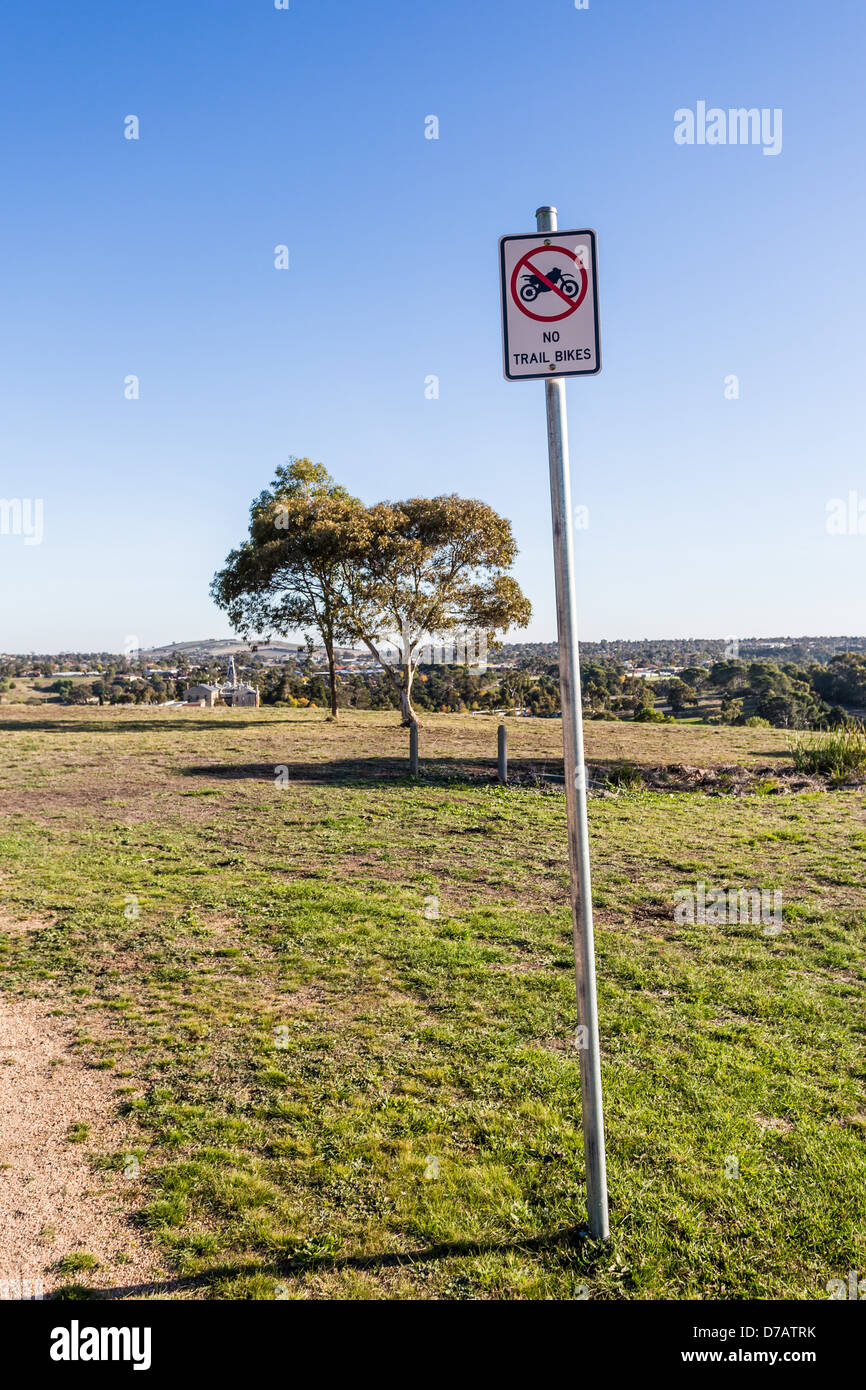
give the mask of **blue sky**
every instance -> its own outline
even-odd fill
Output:
[[[119,649],[131,634],[145,645],[228,633],[207,592],[210,576],[245,532],[249,502],[290,454],[311,455],[366,501],[449,491],[481,497],[513,520],[520,549],[517,574],[536,610],[529,638],[555,636],[543,385],[502,379],[496,238],[533,230],[536,206],[555,203],[562,226],[598,230],[603,372],[568,384],[574,501],[589,508],[589,528],[578,532],[581,626],[585,638],[864,632],[866,535],[827,535],[826,503],[855,489],[864,500],[863,7],[854,1],[752,0],[713,4],[551,0],[295,0],[282,12],[270,0],[94,1],[86,5],[16,5],[5,15],[0,106],[4,214],[0,226],[4,300],[0,341],[0,496],[44,500],[43,543],[0,534],[4,650]],[[678,146],[673,139],[675,110],[708,106],[782,109],[783,150],[769,157],[758,146]],[[124,117],[139,116],[140,140],[124,139]],[[290,269],[274,269],[274,246],[289,246]],[[139,376],[140,400],[124,399],[124,379]],[[424,139],[426,116],[439,117],[439,140]],[[725,377],[739,377],[740,399],[725,399]],[[427,376],[439,376],[439,400],[424,399]]]

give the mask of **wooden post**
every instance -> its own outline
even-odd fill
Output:
[[[507,737],[507,726],[503,723],[498,726],[498,782],[502,785],[506,785],[508,778]]]
[[[417,777],[419,773],[418,734],[418,725],[414,720],[410,725],[410,776]]]

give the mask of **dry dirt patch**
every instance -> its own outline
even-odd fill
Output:
[[[24,1281],[41,1281],[45,1296],[64,1284],[77,1283],[104,1289],[157,1283],[169,1276],[131,1219],[139,1200],[140,1183],[117,1172],[94,1172],[88,1159],[89,1152],[124,1151],[133,1139],[117,1115],[116,1081],[100,1071],[88,1069],[70,1048],[76,1031],[68,1020],[51,1016],[51,1005],[41,1000],[23,1000],[0,996],[0,1296],[21,1296]],[[79,1251],[96,1258],[98,1268],[63,1274],[55,1268],[59,1261]],[[72,1126],[88,1126],[83,1142],[71,1142],[69,1135]]]

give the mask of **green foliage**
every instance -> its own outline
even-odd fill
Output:
[[[824,774],[840,781],[866,772],[866,730],[860,725],[852,723],[818,736],[804,735],[792,741],[791,752],[796,769],[807,774]]]
[[[678,712],[695,703],[696,693],[693,687],[689,686],[684,680],[677,678],[669,680],[666,684],[666,695],[671,707],[674,712]]]
[[[644,779],[641,770],[634,764],[627,761],[612,765],[607,771],[605,779],[609,786],[626,790],[637,790],[643,787]]]
[[[337,713],[337,682],[334,655],[334,644],[348,639],[347,603],[351,577],[346,571],[346,563],[362,508],[361,502],[335,483],[325,468],[307,458],[292,458],[277,470],[273,482],[252,504],[248,540],[228,555],[224,568],[215,575],[210,592],[217,605],[226,611],[235,630],[247,637],[251,634],[266,638],[312,627],[320,634],[328,659],[331,714]]]
[[[825,667],[815,667],[811,674],[812,682],[815,688],[826,700],[857,707],[866,708],[866,653],[854,651],[836,654]]]
[[[634,715],[634,721],[638,723],[653,723],[657,724],[672,723],[677,722],[674,718],[649,705],[643,705]]]
[[[91,1253],[80,1251],[75,1251],[61,1258],[55,1265],[56,1271],[64,1275],[78,1272],[94,1270],[98,1267],[98,1261]]]

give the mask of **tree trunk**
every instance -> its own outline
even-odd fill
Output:
[[[408,727],[414,723],[418,723],[417,716],[411,702],[411,691],[413,676],[413,672],[410,664],[404,663],[402,670],[402,681],[400,689],[402,720],[402,727]]]
[[[325,643],[328,662],[330,698],[330,711],[332,719],[338,719],[337,691],[335,663],[333,641],[326,641]]]
[[[373,642],[361,633],[364,642],[373,657],[383,665],[384,673],[394,689],[399,694],[402,717],[402,727],[406,727],[419,722],[411,703],[411,690],[414,673],[410,663],[403,662],[401,666],[401,679],[397,677],[394,666],[387,662],[383,662],[380,654]]]

